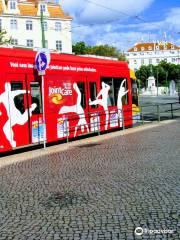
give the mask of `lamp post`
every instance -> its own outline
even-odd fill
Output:
[[[45,38],[44,25],[44,19],[43,12],[41,9],[41,32],[42,44],[42,48],[43,48],[47,47],[45,45]]]
[[[157,68],[157,97],[158,95],[158,84],[159,86],[158,78],[158,73],[159,75],[158,70]]]
[[[168,81],[167,80],[168,76],[168,72],[166,72],[166,95],[168,92]]]

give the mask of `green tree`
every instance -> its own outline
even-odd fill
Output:
[[[140,67],[141,68],[136,71],[136,77],[140,80],[142,88],[143,87],[147,87],[147,80],[150,75],[153,75],[155,78],[157,82],[157,78],[158,80],[158,86],[169,86],[169,84],[170,80],[174,80],[177,82],[180,77],[180,66],[179,64],[177,65],[170,63],[165,62],[167,61],[161,61],[157,66],[151,65],[146,66],[144,65]]]
[[[7,32],[5,30],[1,30],[0,33],[0,45],[9,44],[11,43],[11,38],[7,38],[6,36]]]
[[[147,66],[143,65],[142,64],[141,68],[136,71],[135,74],[138,80],[139,78],[141,87],[145,87],[146,89],[147,85],[147,80],[149,76],[149,71]]]
[[[85,42],[81,41],[82,42],[78,42],[75,44],[73,44],[72,49],[73,53],[75,53],[77,55],[87,54],[88,50],[88,46],[86,46]]]
[[[125,55],[118,51],[117,48],[111,46],[107,44],[105,45],[89,46],[84,43],[86,42],[77,42],[77,43],[73,45],[73,52],[78,55],[87,54],[102,56],[113,57],[119,58],[117,59],[125,61],[126,59]]]

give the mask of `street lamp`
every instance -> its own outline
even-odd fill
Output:
[[[47,47],[45,45],[45,39],[44,26],[44,19],[43,12],[41,9],[41,29],[42,43],[42,48],[43,48]]]
[[[158,95],[158,84],[159,86],[158,78],[158,73],[159,75],[158,70],[157,68],[157,97]]]
[[[166,95],[168,92],[168,83],[167,79],[168,75],[168,72],[166,72]]]

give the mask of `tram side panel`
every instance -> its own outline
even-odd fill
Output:
[[[50,75],[45,78],[47,79],[46,84],[45,95],[47,96],[45,101],[46,109],[47,139],[49,141],[56,141],[65,138],[72,138],[77,136],[80,134],[89,132],[88,113],[87,114],[88,108],[87,101],[86,80],[85,76],[81,75],[78,76],[73,74],[69,75],[58,74],[55,76]]]
[[[11,131],[11,127],[7,122],[9,119],[9,108],[8,110],[6,106],[5,108],[5,103],[7,107],[8,101],[8,92],[5,87],[5,74],[1,72],[0,75],[0,111],[0,152],[4,152],[10,150],[12,147],[6,136],[6,133]]]

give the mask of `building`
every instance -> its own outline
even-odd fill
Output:
[[[164,61],[175,64],[180,64],[180,47],[173,44],[169,42],[163,41],[162,42],[158,42],[154,43],[153,42],[143,43],[138,43],[133,46],[135,47],[130,48],[125,54],[129,63],[129,67],[135,70],[139,69],[142,65],[147,65],[151,64],[156,65],[160,63],[160,61],[164,60]]]
[[[72,18],[64,13],[60,5],[54,1],[50,0],[39,0],[41,1],[33,0],[0,0],[0,30],[5,29],[7,33],[12,39],[12,45],[25,46],[31,48],[42,48],[42,26],[44,27],[45,39],[45,44],[47,48],[61,52],[66,53],[72,53],[71,25]],[[42,25],[41,24],[41,12],[43,12],[43,23]]]

